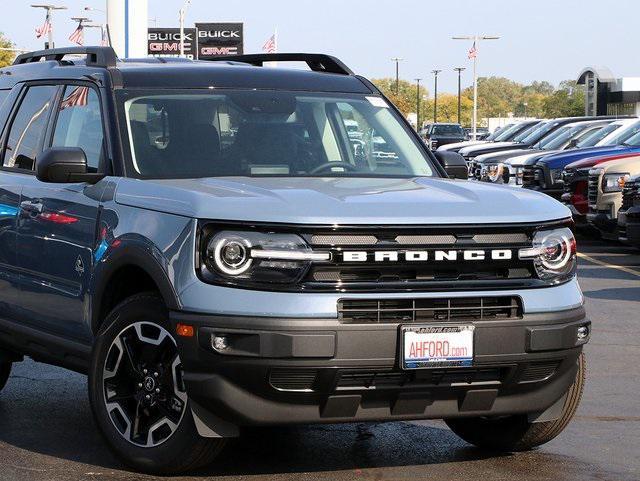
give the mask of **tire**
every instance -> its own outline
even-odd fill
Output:
[[[566,427],[574,416],[580,402],[585,382],[586,366],[585,356],[583,352],[578,359],[578,371],[574,382],[569,388],[561,416],[557,419],[552,421],[536,423],[529,422],[526,415],[510,416],[496,419],[484,418],[471,418],[449,419],[445,421],[451,430],[465,441],[482,449],[504,452],[527,451],[546,443],[558,436]]]
[[[94,418],[109,447],[124,463],[141,472],[164,475],[183,473],[210,464],[222,450],[225,440],[199,437],[180,376],[180,360],[175,340],[170,333],[167,310],[161,298],[156,293],[144,293],[130,297],[117,306],[106,318],[94,345],[89,376],[89,397]]]
[[[4,388],[9,378],[12,366],[12,362],[0,362],[0,391]]]

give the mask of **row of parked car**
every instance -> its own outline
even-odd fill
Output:
[[[530,189],[545,193],[565,203],[572,211],[577,226],[583,230],[594,229],[607,238],[616,238],[625,243],[640,247],[640,119],[633,117],[573,117],[545,120],[529,120],[511,124],[486,140],[451,143],[438,147],[438,151],[453,151],[462,154],[469,168],[469,179]]]

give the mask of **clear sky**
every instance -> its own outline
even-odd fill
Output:
[[[277,27],[279,35],[279,50],[331,53],[341,58],[357,72],[371,78],[395,75],[391,57],[402,57],[401,77],[408,80],[422,76],[431,90],[433,68],[442,69],[439,80],[441,90],[455,92],[457,79],[453,66],[469,67],[463,78],[463,86],[471,83],[471,62],[466,58],[470,43],[450,39],[451,35],[484,34],[500,35],[503,39],[482,44],[479,50],[479,75],[503,76],[525,83],[535,80],[547,80],[555,84],[564,79],[573,79],[584,66],[607,66],[618,76],[640,76],[640,27],[640,0],[401,0],[388,1],[370,0],[230,0],[193,0],[187,14],[187,27],[198,21],[241,21],[245,23],[245,52],[259,52],[263,44]],[[97,23],[105,20],[99,12],[83,12],[84,5],[105,9],[105,0],[53,0],[45,2],[22,0],[1,0],[0,29],[20,47],[29,49],[42,48],[42,42],[35,39],[34,28],[44,21],[43,11],[28,7],[32,3],[54,3],[69,6],[69,11],[56,12],[55,29],[57,47],[65,44],[74,27],[69,17],[88,14]],[[184,0],[149,0],[149,15],[161,27],[178,27],[178,9]],[[99,42],[97,30],[87,32],[87,41]]]

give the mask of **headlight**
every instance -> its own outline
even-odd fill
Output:
[[[559,183],[563,182],[563,170],[564,169],[561,168],[557,169],[551,169],[550,171],[550,175],[552,183],[552,184]]]
[[[607,193],[610,192],[620,192],[623,190],[625,183],[629,180],[630,176],[628,173],[621,174],[619,173],[614,173],[612,174],[606,174],[603,176],[602,185],[603,192]]]
[[[302,238],[293,234],[279,234],[273,233],[233,231],[226,230],[211,234],[205,240],[201,248],[200,273],[206,281],[217,283],[246,284],[293,284],[299,281],[313,262],[330,261],[330,252],[313,252]]]
[[[490,165],[483,166],[483,171],[482,180],[488,181],[493,183],[504,182],[505,169],[508,175],[509,170],[505,168],[504,164],[492,164]],[[508,184],[508,177],[506,182]]]
[[[533,260],[536,272],[540,279],[556,282],[560,282],[574,275],[576,268],[576,242],[572,231],[568,228],[563,228],[545,231],[538,231],[534,236],[532,248],[527,248],[519,250],[519,258],[524,260],[529,259]]]

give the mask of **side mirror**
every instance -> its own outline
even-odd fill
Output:
[[[84,182],[95,183],[105,176],[100,174],[92,173],[87,173],[87,162],[85,153],[81,148],[71,147],[55,147],[46,150],[37,156],[36,161],[36,175],[37,179],[43,182],[54,183],[65,183]]]
[[[569,143],[567,148],[575,148],[579,142],[579,140],[577,139],[572,139]]]
[[[458,153],[449,151],[435,151],[433,154],[445,170],[450,178],[468,180],[468,167],[463,156]]]

